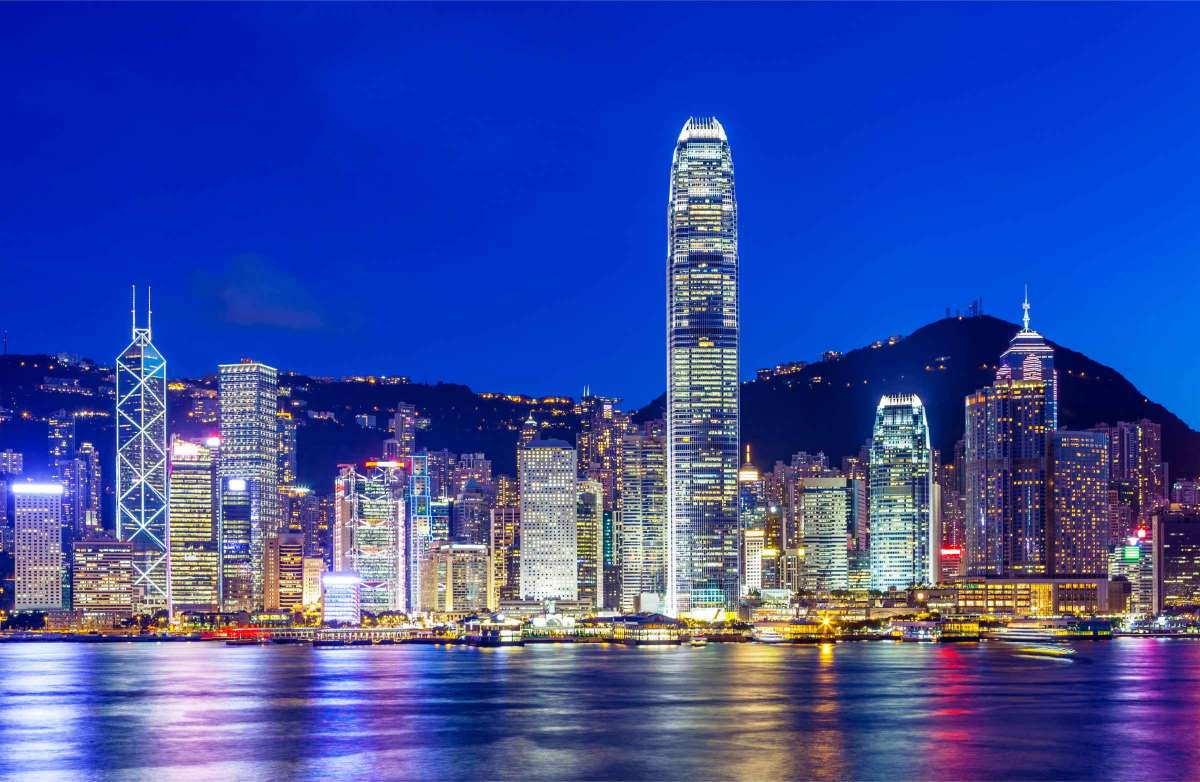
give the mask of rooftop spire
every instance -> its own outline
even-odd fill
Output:
[[[131,283],[131,312],[132,336],[136,337],[136,332],[137,328],[136,323],[136,285]]]
[[[150,338],[152,327],[152,313],[151,294],[152,288],[147,285],[147,337]]]
[[[1023,304],[1023,331],[1030,332],[1030,305],[1028,293],[1028,286],[1026,283],[1025,288],[1025,296]]]

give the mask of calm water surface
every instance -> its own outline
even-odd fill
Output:
[[[850,643],[820,648],[714,644],[705,648],[637,649],[598,645],[542,646],[490,650],[396,646],[371,648],[235,647],[200,644],[0,644],[0,777],[18,779],[254,780],[277,779],[777,779],[1200,779],[1200,642],[1124,639],[1080,644],[1076,661],[1023,657],[1007,644],[950,645]]]

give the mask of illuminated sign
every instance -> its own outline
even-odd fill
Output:
[[[961,548],[953,547],[948,548],[944,547],[940,550],[941,556],[950,557],[957,556],[961,556]]]
[[[232,478],[228,480],[227,487],[230,491],[245,491],[247,484],[245,479],[239,478]]]
[[[59,484],[41,483],[15,483],[10,486],[10,490],[13,494],[24,495],[61,495],[63,492],[63,486]]]
[[[1136,562],[1140,560],[1141,556],[1141,548],[1136,545],[1128,545],[1122,547],[1122,560],[1128,562]]]

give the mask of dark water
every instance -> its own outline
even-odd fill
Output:
[[[590,645],[498,649],[399,647],[320,649],[301,647],[234,648],[211,644],[0,644],[0,777],[38,779],[252,780],[257,779],[778,779],[1200,779],[1200,642],[1141,639],[1079,644],[1076,662],[1021,657],[1007,644],[949,645],[850,643],[825,648],[714,644],[705,648],[639,649]]]

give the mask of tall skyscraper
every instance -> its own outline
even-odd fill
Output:
[[[1046,445],[1048,433],[1057,429],[1057,374],[1053,364],[1053,350],[1042,336],[1029,327],[1029,300],[1025,300],[1023,326],[1000,359],[993,384],[967,396],[965,408],[964,469],[966,559],[968,575],[1042,575],[1047,571],[1046,508]]]
[[[132,611],[132,548],[130,543],[118,541],[106,535],[97,534],[73,543],[72,569],[73,573],[72,609],[82,613],[86,620],[115,620],[129,616]]]
[[[578,595],[577,566],[577,487],[575,450],[567,442],[552,440],[536,440],[525,447],[519,453],[520,491],[520,589],[522,599],[535,600],[553,599],[576,600]]]
[[[604,485],[598,480],[590,478],[578,481],[577,522],[577,571],[578,599],[597,608],[603,608],[604,588],[603,549]]]
[[[279,464],[278,393],[277,369],[244,358],[240,363],[219,365],[220,425],[221,452],[220,477],[242,479],[255,486],[251,498],[254,502],[250,510],[250,556],[252,584],[251,600],[255,609],[264,605],[263,575],[266,563],[266,541],[278,534],[282,525],[281,499],[279,492]]]
[[[806,476],[801,479],[802,515],[802,539],[805,550],[804,565],[804,587],[813,591],[825,593],[849,588],[847,536],[848,532],[849,486],[844,476]]]
[[[1153,601],[1156,612],[1194,612],[1200,608],[1200,515],[1182,509],[1170,508],[1158,512],[1152,517],[1153,565],[1155,593]]]
[[[259,574],[259,583],[262,577],[262,559],[255,561],[251,554],[252,526],[256,509],[260,507],[260,487],[258,479],[249,479],[237,477],[221,477],[220,482],[220,578],[222,611],[252,611],[262,606],[255,598],[255,569]]]
[[[620,564],[621,597],[619,607],[625,613],[641,610],[642,602],[664,605],[667,587],[667,476],[665,426],[661,420],[645,423],[640,430],[623,435],[621,481],[622,489],[619,501],[618,559]]]
[[[407,610],[414,613],[424,610],[422,604],[424,592],[421,587],[423,559],[435,541],[433,533],[432,483],[429,471],[429,459],[427,453],[414,453],[408,460],[408,490],[405,514],[404,556],[403,560],[407,568]]]
[[[61,540],[62,485],[53,483],[14,483],[9,488],[12,499],[14,582],[14,598],[12,607],[13,611],[57,611],[63,609],[63,556]]]
[[[879,590],[897,589],[937,582],[936,562],[937,532],[934,528],[932,451],[925,409],[920,398],[914,395],[885,395],[878,404],[871,445],[869,469],[871,588]]]
[[[494,575],[493,580],[497,600],[510,601],[520,600],[520,518],[519,509],[515,507],[498,507],[491,511],[489,547]]]
[[[737,477],[739,450],[739,326],[737,209],[732,158],[725,130],[715,118],[689,118],[678,137],[673,156],[668,204],[667,333],[668,590],[667,611],[679,615],[695,608],[736,605],[738,597],[738,550]]]
[[[1131,516],[1136,526],[1148,529],[1153,515],[1167,505],[1167,465],[1162,461],[1161,442],[1161,426],[1147,419],[1141,419],[1135,422],[1117,422],[1114,426],[1100,425],[1093,430],[1107,433],[1110,447],[1110,469],[1112,485],[1121,498],[1127,498]],[[1120,535],[1132,534],[1133,529],[1122,529]]]
[[[1084,432],[1059,430],[1048,434],[1047,465],[1048,486],[1047,490],[1048,510],[1047,530],[1048,548],[1048,572],[1056,576],[1099,576],[1108,573],[1109,548],[1122,540],[1109,538],[1109,445],[1106,433],[1097,431]]]
[[[172,611],[213,612],[219,609],[220,583],[220,495],[217,471],[218,440],[214,437],[205,442],[192,442],[174,435],[171,445],[171,462],[169,508],[170,590]]]
[[[135,613],[148,613],[168,607],[168,544],[166,377],[166,361],[152,343],[151,312],[148,304],[145,328],[137,327],[136,298],[133,313],[132,341],[116,359],[116,498],[118,539],[132,543],[134,604]]]
[[[404,519],[404,500],[407,488],[406,473],[393,462],[367,462],[366,474],[361,474],[351,465],[343,466],[335,485],[336,508],[335,541],[341,541],[340,560],[335,566],[342,572],[352,572],[360,578],[360,608],[373,613],[404,610],[407,590],[402,562]]]

